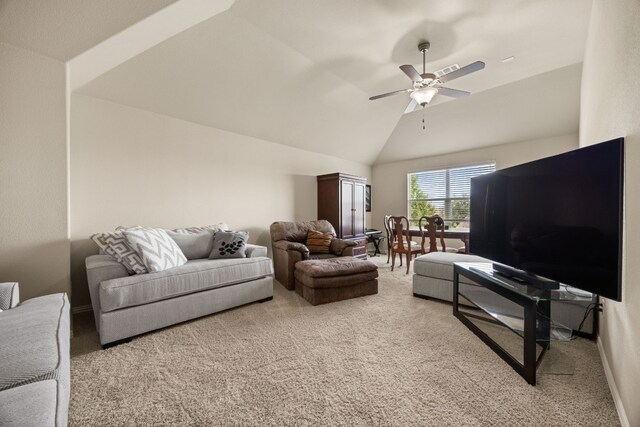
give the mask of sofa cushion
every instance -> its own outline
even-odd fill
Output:
[[[178,296],[247,281],[274,274],[270,258],[263,257],[253,258],[222,259],[212,260],[202,259],[188,261],[185,265],[160,272],[125,277],[103,281],[100,285],[99,293],[102,313],[127,307],[145,304]]]
[[[123,233],[128,241],[138,254],[143,261],[149,272],[159,272],[182,265],[188,261],[174,240],[168,235],[166,231],[161,229],[141,228],[124,230]]]
[[[167,234],[174,240],[184,255],[188,260],[206,258],[209,256],[213,247],[213,230],[206,230],[198,232],[186,233],[167,230]]]
[[[333,254],[329,253],[330,254],[314,253],[309,253],[308,259],[311,260],[319,260],[336,258],[337,256]]]
[[[298,262],[295,267],[296,271],[301,273],[309,277],[329,277],[342,276],[363,273],[371,272],[375,271],[377,276],[377,266],[371,262],[352,257],[346,256],[322,260],[309,260]]]
[[[324,260],[309,260],[298,262],[295,267],[296,289],[300,292],[299,285],[314,288],[340,288],[354,286],[361,283],[370,282],[377,279],[378,275],[377,267],[374,263],[347,256]]]
[[[443,252],[431,252],[427,254],[419,256],[413,261],[414,269],[414,273],[423,276],[435,278],[444,280],[453,281],[453,262],[491,262],[490,260],[478,256],[472,255]],[[461,276],[460,282],[473,283]]]
[[[209,259],[230,258],[246,258],[246,242],[249,236],[248,232],[238,231],[239,232],[229,231],[221,231],[215,233],[213,241],[213,249],[209,255]]]

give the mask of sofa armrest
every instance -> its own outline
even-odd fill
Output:
[[[87,274],[88,285],[97,328],[99,328],[99,321],[101,308],[100,303],[100,293],[99,291],[100,283],[107,280],[129,276],[129,275],[124,265],[116,261],[110,255],[93,255],[86,258],[85,263]]]
[[[8,282],[6,283],[0,283],[0,311],[9,309],[13,308],[17,306],[19,302],[19,284],[16,282]]]
[[[303,256],[303,258],[308,257],[309,249],[303,244],[298,242],[294,242],[282,240],[281,241],[273,242],[273,246],[276,248],[288,251],[293,251],[300,252]]]
[[[295,264],[300,261],[309,259],[309,249],[302,243],[283,240],[272,242],[273,254],[273,259],[275,270],[275,279],[289,290],[295,289],[295,280],[294,276]]]
[[[331,240],[330,252],[337,256],[349,256],[353,255],[353,249],[351,249],[357,245],[355,241],[343,239],[335,238]]]
[[[267,247],[263,246],[250,244],[246,244],[246,257],[249,258],[263,257],[267,257]]]

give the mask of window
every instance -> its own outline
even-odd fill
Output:
[[[420,216],[431,216],[436,214],[442,217],[450,228],[469,228],[470,190],[470,179],[479,175],[495,171],[495,164],[485,164],[473,166],[418,172],[408,174],[409,195],[408,204],[408,212],[411,225],[417,225]]]

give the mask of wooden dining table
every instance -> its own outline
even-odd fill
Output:
[[[465,253],[468,254],[469,252],[469,235],[470,233],[468,228],[457,228],[453,229],[445,229],[443,237],[445,238],[456,239],[460,239],[464,243],[465,249]],[[409,227],[409,235],[412,237],[422,237],[419,227]]]

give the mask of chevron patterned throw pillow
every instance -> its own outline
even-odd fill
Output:
[[[187,260],[183,253],[173,239],[169,236],[165,230],[159,229],[137,228],[122,231],[129,243],[136,251],[149,271],[150,272],[157,272],[162,271],[185,264]]]

